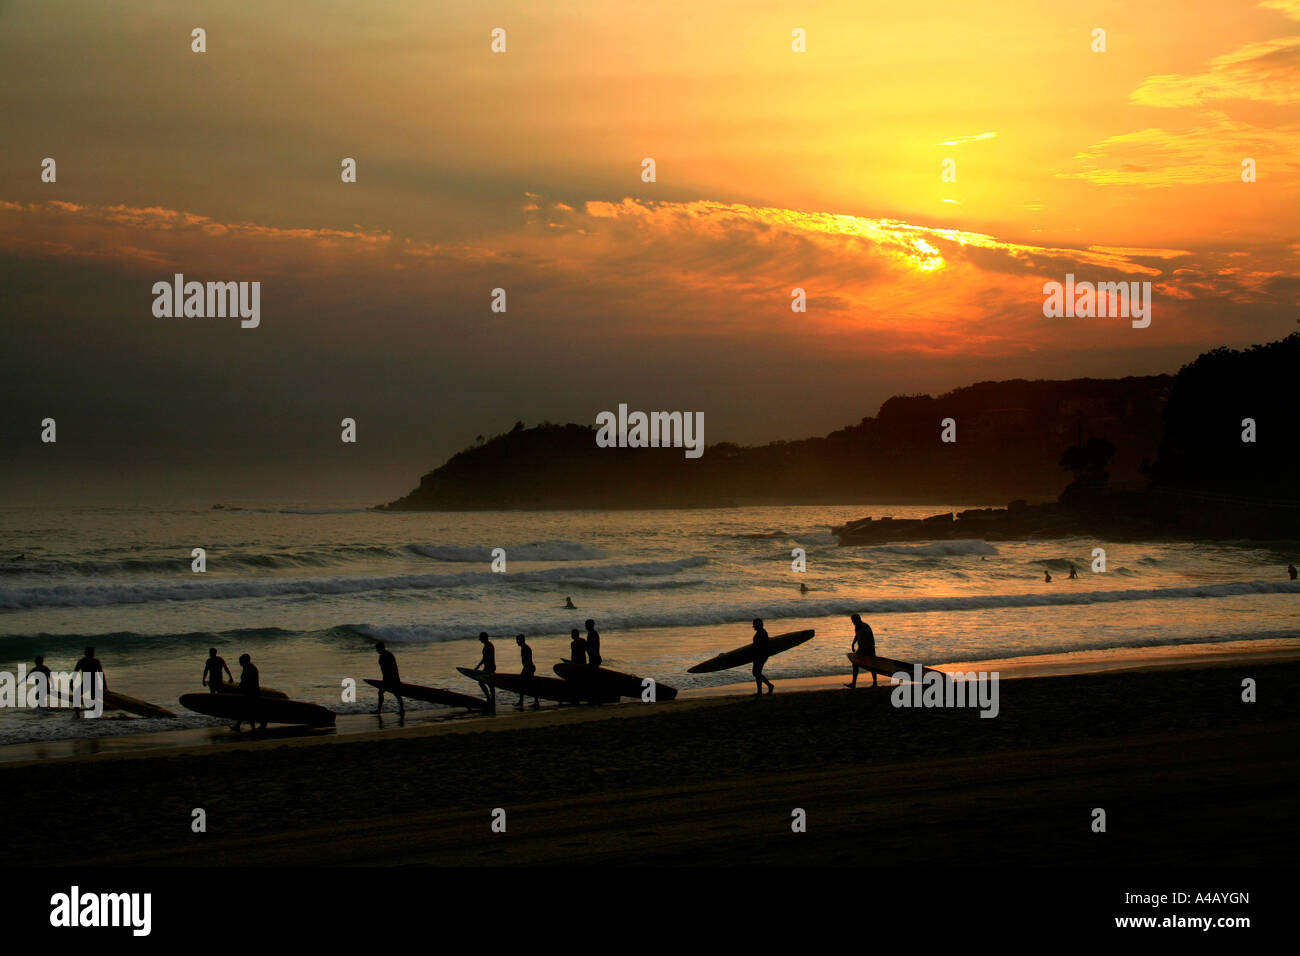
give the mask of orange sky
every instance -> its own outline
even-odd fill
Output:
[[[922,5],[681,3],[374,3],[197,3],[136,2],[66,5],[18,2],[0,6],[0,101],[6,137],[0,156],[0,270],[18,332],[4,370],[31,390],[60,390],[61,368],[90,374],[89,342],[128,380],[170,374],[196,351],[173,327],[160,336],[142,289],[170,274],[263,281],[268,310],[258,340],[240,339],[234,362],[367,364],[394,383],[390,402],[411,406],[432,378],[460,391],[433,444],[440,451],[519,417],[585,420],[614,400],[708,406],[718,422],[714,437],[752,441],[822,432],[870,413],[891,392],[945,389],[982,378],[1168,372],[1208,347],[1276,339],[1294,329],[1300,236],[1300,0],[1206,3],[931,3]],[[1070,273],[1093,280],[1148,279],[1156,289],[1152,324],[1043,318],[1042,284]],[[799,388],[800,399],[753,408],[747,383],[764,370]],[[509,314],[486,315],[488,289],[509,289]],[[429,375],[409,374],[385,372],[385,362],[424,361]],[[32,262],[67,281],[31,288]],[[360,181],[341,184],[339,161],[356,157]],[[790,289],[807,289],[809,312],[791,314]],[[58,183],[40,183],[40,160],[57,159]],[[208,53],[190,52],[192,27],[208,30]],[[507,29],[507,53],[490,53],[490,30]],[[1258,182],[1241,182],[1242,158],[1257,160]],[[642,158],[656,159],[657,183],[641,182]],[[806,31],[807,53],[790,50],[794,28]],[[956,160],[956,183],[940,180],[943,159]],[[1106,53],[1091,51],[1093,29],[1106,30]]]

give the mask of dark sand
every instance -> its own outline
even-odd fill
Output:
[[[782,693],[761,699],[723,698],[526,715],[505,721],[459,721],[445,732],[270,740],[149,753],[0,765],[6,819],[32,840],[4,842],[0,865],[607,864],[1261,864],[1292,863],[1300,849],[1293,811],[1300,773],[1300,663],[1221,666],[1005,681],[997,719],[980,719],[977,711],[895,709],[888,689]],[[1093,807],[1106,808],[1109,832],[1097,835],[1088,827]],[[1260,703],[1241,703],[1241,678],[1258,680]],[[791,833],[790,813],[796,806],[808,812],[808,833]],[[191,833],[191,809],[207,810],[208,833]],[[507,833],[489,831],[494,807],[507,810]]]

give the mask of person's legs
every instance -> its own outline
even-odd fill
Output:
[[[859,667],[855,662],[852,666],[852,675],[851,682],[846,686],[850,688],[855,688],[859,673]]]
[[[378,714],[382,713],[384,698],[384,690],[381,688],[378,693],[378,702],[374,713]]]

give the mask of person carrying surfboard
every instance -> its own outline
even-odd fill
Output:
[[[249,654],[245,653],[241,655],[238,661],[241,666],[241,674],[238,687],[238,693],[253,698],[260,698],[260,675]],[[251,730],[258,729],[252,712],[247,719]],[[233,728],[236,732],[240,731],[245,718],[241,718],[235,721]],[[268,722],[264,719],[260,725],[260,729],[265,729]]]
[[[223,671],[230,682],[234,684],[234,679],[224,659],[218,656],[216,648],[209,648],[209,658],[205,661],[202,681],[204,685],[208,686],[210,693],[221,693],[223,681],[222,676]]]
[[[52,677],[50,668],[44,662],[44,657],[36,654],[28,679],[30,681],[36,680],[35,695],[34,699],[38,707],[49,707],[50,694],[52,686]]]
[[[106,676],[101,663],[95,655],[95,647],[86,647],[82,658],[78,660],[74,668],[74,673],[80,672],[82,674],[81,693],[83,700],[93,700],[93,696],[87,698],[86,695],[93,695],[94,691],[94,674],[99,674],[100,686],[99,690],[103,693],[107,692]],[[81,709],[75,710],[76,716],[81,716]]]
[[[874,634],[870,626],[861,619],[860,615],[855,613],[851,615],[850,619],[854,627],[854,636],[851,646],[851,651],[860,654],[875,657],[876,653]],[[845,686],[855,689],[860,665],[853,663],[853,670],[851,683]],[[872,670],[872,677],[873,687],[877,686],[877,673]]]
[[[764,627],[762,619],[754,619],[752,623],[755,632],[752,641],[754,652],[754,661],[752,670],[756,683],[756,693],[761,696],[763,692],[763,685],[767,684],[768,694],[774,693],[774,684],[763,675],[763,669],[769,656],[768,644],[769,636]]]
[[[582,638],[578,629],[575,628],[571,630],[571,641],[570,660],[573,664],[585,666],[587,663],[587,642]]]
[[[490,677],[487,682],[479,682],[484,694],[490,705],[490,710],[495,713],[496,704],[495,685],[491,678],[495,673],[495,649],[486,632],[480,632],[479,639],[483,647],[482,657],[475,670],[484,672]]]
[[[603,659],[600,653],[600,636],[595,627],[593,619],[586,619],[585,624],[586,632],[586,650],[589,665],[594,668],[600,667]]]
[[[532,650],[526,641],[525,635],[519,634],[516,638],[516,642],[520,649],[521,661],[521,679],[519,699],[514,709],[523,710],[525,695],[524,691],[537,671],[534,663]],[[539,709],[540,705],[538,699],[534,695],[532,709]]]
[[[399,716],[404,717],[404,702],[400,690],[400,680],[398,666],[394,655],[386,649],[384,641],[378,641],[375,646],[377,652],[382,681],[397,700],[399,707]],[[378,702],[375,713],[379,715],[382,711],[385,690],[385,686],[381,686],[378,691]]]

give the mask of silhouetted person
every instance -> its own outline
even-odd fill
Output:
[[[384,642],[378,641],[375,646],[378,656],[382,684],[386,685],[397,701],[399,706],[399,715],[404,716],[404,702],[399,689],[400,679],[397,662],[393,653],[387,650]],[[375,713],[381,713],[383,705],[385,686],[379,688],[378,702]]]
[[[594,620],[588,618],[585,622],[586,634],[586,649],[588,661],[591,667],[599,667],[603,659],[600,653],[600,636],[594,625]]]
[[[247,720],[251,730],[257,729],[254,714],[258,710],[257,703],[260,699],[260,675],[249,654],[245,653],[241,655],[238,661],[241,666],[241,673],[238,685],[238,693],[248,698],[249,705],[249,716]],[[240,717],[233,725],[234,730],[240,731],[244,718]],[[260,729],[265,729],[268,721],[262,720]]]
[[[1297,580],[1297,570],[1293,563],[1289,563],[1287,568],[1290,580]]]
[[[801,594],[805,594],[808,593],[809,589],[805,583],[801,583],[799,589]]]
[[[81,701],[73,701],[77,703],[95,699],[93,696],[96,692],[94,682],[94,674],[98,673],[102,682],[101,687],[103,693],[107,691],[106,677],[101,662],[96,658],[94,647],[86,647],[82,658],[78,660],[74,668],[74,673],[79,672],[83,674],[80,693]]]
[[[851,644],[851,650],[856,653],[872,657],[876,656],[874,633],[868,624],[861,619],[860,615],[855,613],[850,619],[854,626],[854,637]],[[855,688],[859,673],[859,667],[858,663],[853,663],[852,682],[846,686]],[[878,684],[876,671],[872,671],[873,688]]]
[[[581,636],[579,630],[575,628],[571,630],[571,636],[570,659],[572,663],[585,666],[587,663],[587,643]]]
[[[209,687],[210,693],[220,693],[223,689],[222,671],[233,685],[234,679],[224,659],[218,656],[216,648],[209,648],[209,658],[205,661],[202,683]]]
[[[1052,578],[1049,571],[1045,569],[1044,575],[1044,579],[1045,583],[1052,583]]]
[[[50,695],[52,687],[52,677],[50,668],[44,664],[44,657],[36,654],[29,676],[29,680],[36,679],[38,676],[42,679],[37,681],[36,688],[36,699],[39,706],[45,707],[49,706]]]
[[[763,675],[763,669],[769,656],[769,636],[764,627],[761,619],[754,619],[752,625],[755,632],[752,641],[755,656],[752,671],[756,682],[757,694],[762,696],[764,683],[768,688],[768,694],[774,692],[774,684]]]
[[[1071,563],[1070,565],[1068,577],[1069,580],[1073,580],[1077,579],[1078,575],[1075,566]]]
[[[482,657],[475,670],[486,672],[489,677],[487,682],[480,681],[480,687],[490,704],[491,710],[495,712],[496,704],[495,685],[492,679],[496,669],[495,654],[495,649],[486,632],[480,632],[479,639],[483,647]]]
[[[576,607],[573,603],[571,597],[566,596],[566,600],[565,609],[576,609]]]
[[[521,688],[518,702],[515,705],[515,709],[523,709],[525,696],[524,690],[536,673],[536,668],[533,657],[533,651],[526,641],[525,635],[519,634],[516,638],[516,642],[520,649],[521,663]],[[535,695],[532,709],[537,709],[541,706]]]

